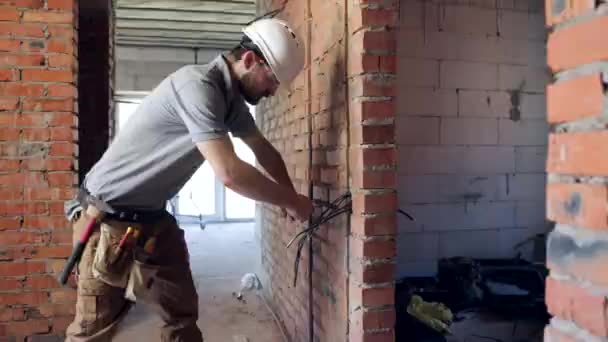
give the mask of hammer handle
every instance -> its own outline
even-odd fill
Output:
[[[65,285],[73,269],[80,259],[82,255],[86,245],[95,227],[96,222],[96,218],[91,218],[87,225],[87,226],[73,250],[67,262],[58,279],[61,285]]]

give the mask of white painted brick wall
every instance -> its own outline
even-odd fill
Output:
[[[497,31],[497,13],[496,9],[489,9],[465,6],[438,5],[434,5],[431,11],[426,11],[431,18],[430,22],[437,21],[437,29],[445,31],[454,32],[471,35],[478,35],[483,36],[496,35]],[[431,19],[436,16],[435,20]]]
[[[527,227],[536,233],[545,232],[547,225],[549,222],[546,218],[546,202],[543,200],[536,200],[532,201],[516,201],[516,226],[521,227]]]
[[[515,220],[515,202],[481,202],[479,203],[464,203],[442,204],[415,205],[407,206],[403,208],[417,220],[404,225],[402,231],[435,231],[468,230],[498,228],[514,226]]]
[[[551,81],[551,76],[547,68],[532,66],[508,65],[499,65],[498,69],[499,89],[506,90],[511,90],[520,89],[524,91],[535,92],[544,92],[547,85]]]
[[[441,176],[437,175],[420,175],[418,176],[400,176],[398,179],[398,194],[399,206],[402,207],[412,203],[431,203],[439,201],[440,193],[440,180]]]
[[[402,57],[449,60],[454,60],[474,62],[483,62],[499,64],[530,65],[541,67],[546,65],[546,55],[542,48],[546,45],[541,41],[525,41],[505,38],[467,35],[446,31],[429,30],[425,32],[420,29],[402,29],[399,35],[399,49]]]
[[[435,117],[420,117],[408,116],[397,120],[396,129],[396,140],[399,145],[439,145],[440,119]]]
[[[512,106],[509,92],[464,90],[460,90],[458,93],[458,115],[461,116],[486,117],[508,117]]]
[[[545,172],[546,161],[547,157],[547,146],[522,146],[520,147],[516,147],[515,151],[516,155],[515,160],[515,172]]]
[[[546,98],[545,94],[522,94],[521,101],[521,114],[522,118],[545,119],[547,115]]]
[[[496,89],[498,80],[498,67],[496,64],[471,62],[451,61],[442,61],[440,64],[440,87],[448,89],[452,88],[465,89]]]
[[[438,266],[437,261],[414,261],[410,262],[399,259],[399,255],[398,258],[396,274],[397,279],[405,277],[426,277],[435,276],[437,272]]]
[[[404,75],[398,79],[398,84],[399,88],[406,86],[412,86],[431,87],[438,86],[439,78],[439,61],[434,60],[424,59],[401,58],[399,61],[399,73]]]
[[[446,145],[496,145],[498,142],[498,119],[472,118],[444,118],[441,120],[440,137],[441,144]]]
[[[543,200],[545,197],[546,173],[532,174],[521,173],[519,174],[510,174],[505,176],[505,182],[500,183],[501,187],[499,193],[499,200]]]
[[[547,145],[548,139],[548,125],[545,121],[535,120],[523,120],[515,121],[508,119],[499,119],[499,143],[502,145],[516,146],[521,145]]]
[[[498,11],[498,29],[501,37],[513,39],[536,40],[544,42],[546,38],[545,22],[545,18],[544,14],[511,11]]]
[[[513,173],[515,168],[515,151],[513,147],[501,146],[401,146],[399,149],[399,174],[407,175],[440,174],[484,174]]]
[[[422,261],[437,260],[439,253],[439,232],[424,232],[422,233],[406,233],[402,234],[401,238],[397,243],[397,252],[400,260],[409,261]]]
[[[399,90],[399,95],[397,99],[398,115],[435,116],[457,116],[458,101],[456,89],[446,90],[431,88],[417,88],[402,86]]]
[[[399,230],[397,276],[428,276],[437,271],[437,258],[454,256],[487,257],[513,257],[513,245],[546,228],[544,201],[546,147],[547,139],[545,88],[551,78],[546,66],[544,15],[542,0],[400,0],[401,18],[398,46],[399,61],[396,129],[398,150],[398,204],[417,219],[414,223],[398,215]]]
[[[439,239],[440,258],[444,258],[456,256],[464,256],[476,258],[485,258],[496,257],[497,251],[496,244],[500,237],[499,230],[477,230],[475,231],[461,231],[441,232]]]
[[[440,177],[439,182],[439,190],[440,192],[439,201],[444,202],[474,202],[481,201],[485,202],[500,199],[501,184],[505,182],[506,175],[481,175],[477,176],[467,175],[445,175]]]

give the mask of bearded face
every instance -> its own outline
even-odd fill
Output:
[[[253,53],[246,58],[252,58],[246,71],[240,75],[239,82],[239,88],[245,100],[252,105],[256,105],[262,98],[272,96],[276,91],[279,84],[270,67],[266,64],[258,57]]]

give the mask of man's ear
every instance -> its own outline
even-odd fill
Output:
[[[252,50],[248,50],[242,54],[241,59],[242,60],[246,70],[248,70],[252,68],[256,63],[255,54]]]

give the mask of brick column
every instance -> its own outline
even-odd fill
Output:
[[[350,270],[349,283],[349,341],[393,341],[395,320],[394,295],[396,218],[397,200],[395,188],[395,175],[396,153],[394,127],[395,110],[396,47],[395,31],[399,10],[399,1],[349,1],[348,18],[348,56],[350,160],[349,165],[353,198],[349,259]]]
[[[76,178],[76,118],[75,99],[77,94],[75,69],[77,64],[76,45],[77,6],[74,0],[10,0],[0,2],[0,266],[0,340],[21,341],[39,341],[62,335],[73,314],[75,293],[72,289],[61,289],[54,278],[71,251],[71,235],[63,214],[63,201],[72,197]]]
[[[556,223],[556,227],[549,237],[548,246],[548,263],[551,273],[547,280],[546,299],[549,311],[554,316],[546,330],[545,341],[595,341],[608,336],[608,320],[607,313],[608,273],[604,260],[608,254],[608,225],[606,200],[608,196],[607,180],[608,170],[608,132],[606,128],[606,116],[608,112],[606,97],[606,87],[608,71],[608,42],[605,37],[608,27],[608,5],[603,1],[550,1],[546,1],[547,23],[553,30],[548,39],[548,63],[554,74],[555,82],[547,87],[548,120],[552,125],[549,141],[547,203],[547,217]]]

